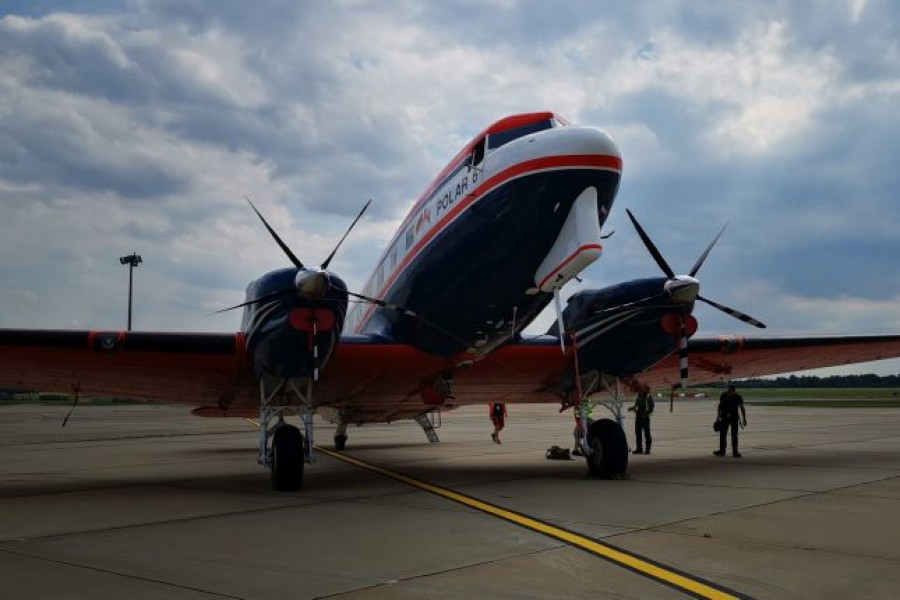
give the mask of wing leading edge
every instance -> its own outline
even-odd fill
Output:
[[[245,357],[243,335],[232,333],[177,333],[2,329],[0,333],[0,386],[8,388],[194,404],[207,403],[226,404],[241,400],[254,402],[257,394]]]
[[[692,338],[689,343],[691,386],[728,379],[737,379],[776,375],[818,368],[846,365],[900,357],[900,335],[866,335],[860,336],[763,337],[722,336],[713,338]],[[670,386],[679,382],[678,356],[674,353],[642,374],[640,379],[655,387]]]
[[[243,334],[120,332],[0,329],[0,387],[19,389],[119,397],[219,407],[234,415],[253,414],[259,403],[258,389],[247,360]],[[442,406],[449,408],[465,404],[558,402],[558,386],[570,359],[560,354],[557,340],[549,336],[506,346],[477,362],[441,359],[401,344],[391,344],[372,337],[344,336],[318,387],[317,403],[348,411],[356,422],[388,421],[405,418]],[[716,381],[768,375],[900,357],[900,335],[759,338],[728,336],[690,340],[691,385]],[[678,357],[675,353],[644,372],[636,375],[653,387],[671,386],[679,381]],[[433,404],[430,390],[442,376],[453,382],[451,396]]]

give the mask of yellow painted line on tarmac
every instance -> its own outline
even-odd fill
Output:
[[[665,566],[627,551],[522,514],[449,489],[443,488],[361,460],[343,453],[316,446],[317,451],[329,456],[377,473],[411,486],[437,495],[515,524],[581,549],[637,573],[699,598],[718,599],[735,599],[743,596],[704,580]]]

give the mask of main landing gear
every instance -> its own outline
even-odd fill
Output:
[[[270,386],[271,391],[267,392],[266,381],[260,381],[260,418],[259,463],[270,469],[273,489],[277,491],[295,491],[302,488],[305,464],[313,462],[312,379],[306,380],[306,392],[301,392],[298,381],[283,379]],[[304,427],[305,436],[298,427],[285,423],[284,416],[290,413],[299,414]],[[290,395],[294,395],[302,401],[295,406],[290,403]]]
[[[587,443],[590,451],[585,453],[589,473],[594,477],[605,478],[620,478],[626,473],[628,461],[628,450],[627,441],[622,427],[617,423],[609,419],[601,419],[591,424],[588,431]]]
[[[603,403],[615,416],[617,420],[605,419],[593,421],[588,417],[589,403],[588,397],[598,389],[601,378],[600,374],[592,373],[579,382],[578,391],[579,399],[575,407],[575,445],[585,457],[589,474],[595,477],[610,479],[624,477],[627,471],[629,453],[627,441],[623,428],[624,417],[618,379],[615,379],[613,387],[607,380],[603,382],[612,395],[611,403]]]

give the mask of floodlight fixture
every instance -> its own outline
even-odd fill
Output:
[[[128,300],[127,330],[131,332],[132,324],[132,308],[133,286],[133,269],[141,263],[142,263],[142,257],[135,252],[130,255],[121,257],[119,259],[121,265],[129,265],[129,277]]]

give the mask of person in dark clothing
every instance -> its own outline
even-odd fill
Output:
[[[724,456],[726,448],[727,429],[731,428],[732,448],[732,457],[741,457],[738,447],[738,425],[745,427],[747,423],[743,397],[737,393],[734,385],[729,385],[726,392],[721,394],[717,410],[717,418],[719,425],[720,445],[719,450],[713,453],[717,456]]]
[[[499,433],[504,427],[507,414],[506,408],[504,403],[491,403],[489,409],[490,417],[495,429],[491,435],[492,439],[495,443],[500,444]]]
[[[636,449],[632,452],[635,454],[651,454],[651,449],[652,439],[650,429],[650,417],[654,408],[654,402],[650,392],[649,386],[638,382],[637,387],[638,392],[633,405],[627,410],[635,412],[635,423]],[[644,446],[642,438],[645,438],[646,446]]]

